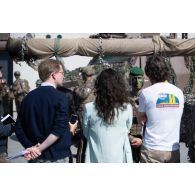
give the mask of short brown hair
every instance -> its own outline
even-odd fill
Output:
[[[48,59],[43,61],[39,64],[38,71],[38,73],[40,78],[42,81],[46,81],[49,77],[52,74],[50,73],[56,72],[60,70],[60,67],[61,65],[64,71],[64,67],[62,63],[56,60],[52,59]]]

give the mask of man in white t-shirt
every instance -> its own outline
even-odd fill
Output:
[[[166,64],[164,57],[156,55],[156,56],[149,57],[146,63],[145,70],[146,75],[148,76],[152,84],[150,87],[143,89],[139,97],[139,114],[141,123],[144,124],[146,121],[146,126],[143,143],[141,151],[141,162],[144,163],[155,163],[153,162],[162,163],[179,163],[180,161],[179,134],[180,136],[180,124],[183,111],[184,103],[184,99],[183,92],[177,87],[173,85],[168,82],[170,71]]]

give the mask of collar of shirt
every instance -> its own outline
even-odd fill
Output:
[[[51,86],[55,88],[57,87],[55,85],[48,82],[44,82],[40,85],[43,86]]]

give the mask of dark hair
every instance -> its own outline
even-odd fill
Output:
[[[42,81],[46,81],[49,77],[51,74],[52,73],[56,71],[56,72],[60,70],[60,67],[61,65],[64,71],[64,67],[61,63],[61,62],[58,61],[53,59],[48,59],[43,61],[39,64],[38,68],[38,72],[39,76]]]
[[[117,116],[118,114],[118,109],[120,108],[125,109],[126,107],[127,106],[123,103],[128,103],[129,101],[127,89],[124,81],[121,75],[114,70],[110,68],[109,69],[103,70],[97,78],[95,82],[95,94],[96,92],[95,106],[97,110],[98,114],[103,120],[105,122],[109,124],[113,123],[115,115],[115,107],[117,110]]]
[[[155,56],[148,57],[145,68],[145,72],[146,74],[149,78],[152,83],[164,82],[165,80],[169,80],[170,75],[170,71],[167,65],[164,57],[159,55],[155,55]]]
[[[20,72],[19,71],[15,71],[14,74],[14,76],[20,76]]]

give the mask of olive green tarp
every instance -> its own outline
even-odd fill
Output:
[[[38,59],[49,58],[53,56],[66,57],[76,55],[85,56],[89,56],[93,57],[101,53],[105,55],[114,56],[145,56],[159,52],[164,53],[168,56],[191,56],[195,55],[195,38],[187,39],[168,39],[164,37],[160,36],[153,36],[153,39],[93,39],[89,38],[69,39],[29,39],[24,41],[21,39],[9,39],[7,46],[7,49],[11,55],[17,57],[21,55],[21,48],[22,42],[24,47],[23,51],[24,55],[22,60],[31,58]]]

